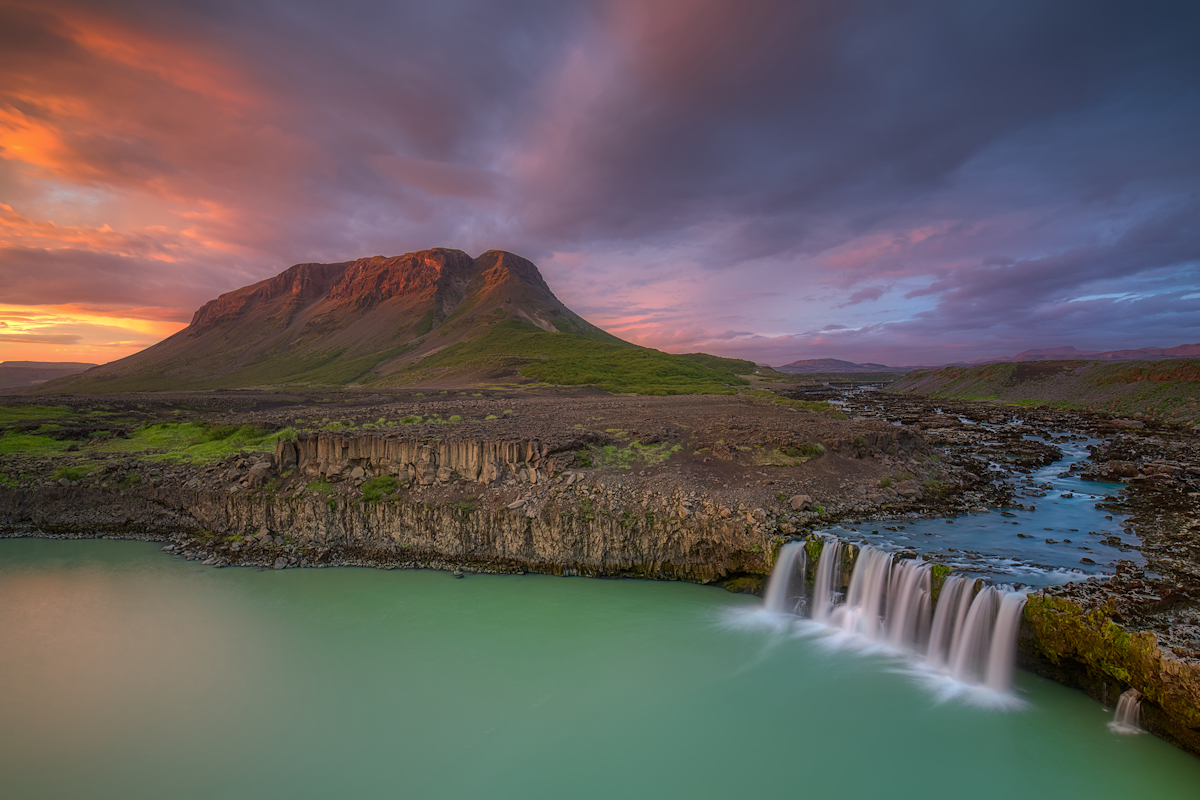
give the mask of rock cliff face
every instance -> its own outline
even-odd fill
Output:
[[[425,486],[460,480],[490,484],[503,477],[511,477],[529,483],[544,482],[555,475],[555,463],[549,445],[530,440],[494,441],[451,439],[428,442],[396,437],[350,436],[333,433],[300,434],[294,441],[282,440],[278,443],[275,459],[277,469],[282,472],[298,467],[306,476],[337,479],[350,476],[356,467],[360,471],[356,477],[387,475],[398,478],[406,486],[414,483]]]

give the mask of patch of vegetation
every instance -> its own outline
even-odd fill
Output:
[[[0,406],[0,426],[6,426],[17,422],[36,421],[49,421],[75,417],[79,415],[68,407],[60,406],[25,405],[16,405],[12,406]]]
[[[306,492],[318,494],[322,496],[331,496],[334,492],[333,486],[329,482],[321,481],[313,481],[308,484],[306,488]]]
[[[6,431],[0,437],[0,455],[11,454],[44,455],[62,453],[74,444],[79,443],[68,440],[59,440],[45,433],[28,433],[12,431]]]
[[[812,443],[803,443],[799,445],[779,447],[768,450],[762,447],[754,448],[753,460],[756,465],[762,466],[766,465],[792,467],[797,466],[818,457],[824,453],[824,449],[821,445]]]
[[[886,476],[879,481],[879,487],[883,489],[889,488],[893,486],[893,481],[890,476]]]
[[[132,433],[127,439],[114,439],[93,445],[96,452],[145,454],[145,459],[178,462],[204,462],[218,460],[236,452],[273,452],[279,439],[294,438],[297,432],[290,428],[271,433],[251,425],[214,427],[202,422],[158,422],[145,425]]]
[[[836,407],[832,404],[825,401],[810,401],[800,400],[784,397],[766,389],[752,389],[743,391],[742,395],[752,398],[757,402],[764,402],[816,413],[833,412]]]
[[[399,481],[396,477],[387,475],[373,477],[365,481],[361,486],[364,502],[379,502],[384,496],[395,492],[399,485]]]
[[[477,497],[470,496],[449,505],[449,508],[458,512],[463,517],[467,517],[478,509]]]
[[[610,445],[600,446],[593,446],[584,451],[577,453],[576,457],[581,465],[609,469],[632,469],[635,464],[650,466],[658,465],[666,461],[674,454],[682,449],[681,445],[672,445],[665,443],[654,445],[646,445],[634,440],[627,446]]]
[[[91,466],[83,465],[73,465],[57,468],[51,475],[51,479],[56,481],[65,478],[70,481],[80,481],[95,469]]]

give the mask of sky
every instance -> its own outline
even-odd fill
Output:
[[[827,357],[901,365],[970,361],[1065,345],[1100,350],[1200,342],[1200,10],[1196,3],[1032,0],[875,2],[848,0],[441,0],[430,2],[0,0],[0,360],[106,362],[135,352],[182,328],[203,302],[301,263],[339,261],[439,247],[510,250],[535,262],[558,297],[582,316],[627,340],[673,352],[703,351],[770,364]]]

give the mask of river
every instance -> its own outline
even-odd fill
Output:
[[[819,637],[795,634],[789,627],[744,624],[761,600],[692,584],[536,576],[452,576],[429,571],[215,569],[170,557],[145,542],[0,540],[0,795],[6,798],[121,798],[560,798],[772,796],[866,798],[1196,798],[1200,761],[1149,735],[1119,736],[1107,728],[1113,712],[1078,692],[1021,672],[1015,677],[1019,708],[989,711],[957,700],[940,702],[891,657],[823,646]]]

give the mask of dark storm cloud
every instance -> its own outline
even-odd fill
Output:
[[[984,356],[1037,345],[1090,348],[1179,343],[1193,327],[1200,241],[1194,224],[1200,173],[1200,52],[1193,39],[1200,13],[1193,3],[1039,2],[921,2],[671,0],[591,2],[92,2],[8,3],[0,8],[0,204],[0,273],[6,303],[95,303],[187,307],[296,263],[441,246],[512,249],[536,260],[567,304],[639,342],[675,349],[709,349],[773,361],[830,355],[858,360],[928,362],[945,349]]]

